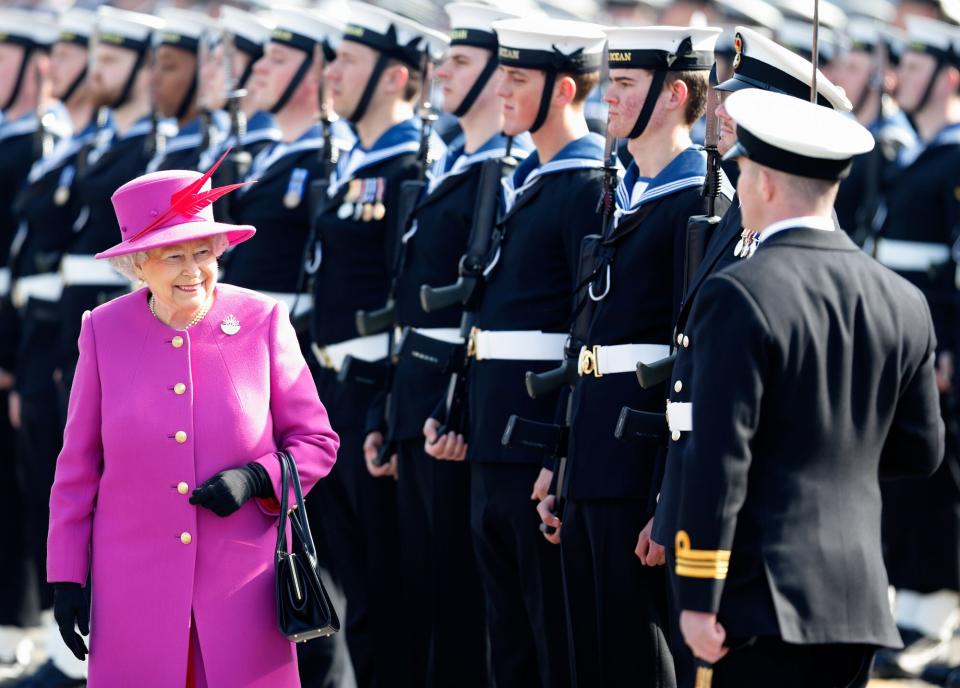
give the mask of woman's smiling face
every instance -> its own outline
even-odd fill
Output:
[[[147,253],[147,260],[135,266],[138,277],[144,281],[160,306],[165,310],[176,313],[195,312],[208,303],[217,282],[217,259],[210,239],[201,239],[194,241],[153,249]]]

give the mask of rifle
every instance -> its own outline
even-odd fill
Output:
[[[393,276],[387,301],[382,308],[371,311],[359,310],[356,314],[356,328],[362,337],[387,331],[394,325],[396,317],[395,294],[405,257],[405,244],[404,239],[410,219],[426,185],[426,176],[430,161],[429,151],[430,141],[437,117],[431,102],[430,52],[426,49],[423,56],[419,112],[421,127],[420,147],[418,153],[419,168],[417,178],[402,182],[398,203],[397,224],[397,244],[395,248]]]
[[[876,251],[876,229],[873,224],[881,201],[881,178],[889,146],[884,146],[878,132],[877,148],[869,154],[865,174],[866,197],[863,203],[858,206],[855,216],[855,227],[852,238],[859,246],[864,246],[869,239],[873,239],[872,243],[874,258]],[[874,72],[869,82],[865,87],[859,103],[854,107],[854,113],[858,113],[866,103],[870,93],[879,92],[878,115],[884,117],[889,106],[885,85],[885,78],[889,60],[888,48],[885,36],[879,34],[877,39]]]
[[[708,94],[705,145],[707,156],[705,179],[702,191],[704,206],[704,214],[689,217],[686,232],[683,290],[685,296],[688,292],[691,284],[703,259],[708,241],[721,220],[715,211],[716,200],[720,192],[722,175],[721,166],[721,156],[718,150],[719,135],[717,118],[714,114],[719,103],[719,94],[716,88],[718,81],[716,63],[710,71],[709,80],[710,89]],[[637,363],[637,379],[642,388],[647,389],[664,382],[671,376],[676,354],[675,352],[664,358],[649,364]]]
[[[227,165],[222,166],[227,178],[224,183],[234,183],[245,178],[252,162],[251,154],[245,148],[244,139],[246,135],[246,116],[241,107],[241,99],[247,95],[247,91],[239,86],[234,69],[234,60],[236,52],[235,40],[233,34],[228,31],[223,34],[223,55],[226,101],[227,110],[230,122],[230,137],[233,142],[233,148],[228,155]]]

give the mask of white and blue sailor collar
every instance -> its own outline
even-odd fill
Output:
[[[80,148],[92,140],[97,132],[96,121],[91,121],[80,131],[69,137],[58,140],[51,152],[35,161],[31,168],[28,178],[29,183],[35,182],[54,170],[62,166],[67,160],[78,152]]]
[[[615,222],[635,212],[648,202],[689,188],[702,186],[705,180],[706,162],[707,158],[705,150],[698,146],[690,146],[679,154],[653,178],[640,176],[636,162],[631,162],[616,191]],[[721,174],[721,194],[729,199],[733,197],[734,189],[725,175]]]
[[[517,168],[512,175],[504,179],[506,209],[509,211],[520,196],[540,179],[550,174],[577,169],[596,169],[603,168],[604,138],[598,134],[590,133],[569,143],[563,148],[548,162],[541,164],[538,152],[534,149]]]
[[[5,120],[0,127],[0,141],[13,137],[35,132],[39,126],[40,121],[36,114],[31,112],[14,120]]]
[[[331,179],[328,189],[328,195],[332,197],[346,184],[366,168],[399,156],[419,151],[420,146],[421,126],[419,119],[409,118],[394,125],[385,131],[369,149],[365,149],[358,138],[348,153],[340,157],[336,167],[331,174]],[[446,147],[442,140],[433,132],[429,142],[430,160],[435,160],[446,152]]]
[[[493,136],[475,151],[471,153],[465,153],[465,145],[462,135],[457,137],[446,150],[445,154],[436,160],[429,173],[430,180],[427,189],[427,194],[431,193],[449,178],[465,173],[475,165],[492,158],[498,158],[504,156],[507,151],[507,136],[499,133]],[[516,137],[511,146],[511,154],[519,160],[523,160],[529,155],[532,144],[527,134]]]
[[[323,126],[317,122],[292,142],[276,141],[259,152],[252,164],[246,180],[253,180],[261,178],[273,165],[288,155],[306,150],[321,150],[324,144]],[[346,150],[353,141],[353,136],[348,126],[340,120],[332,122],[331,133],[331,144],[342,150]],[[248,186],[238,190],[241,194],[252,187]]]
[[[915,145],[902,149],[897,161],[900,167],[905,167],[910,165],[918,159],[922,153],[928,149],[941,146],[960,145],[960,122],[949,124],[942,128],[930,141],[925,143],[917,137]]]

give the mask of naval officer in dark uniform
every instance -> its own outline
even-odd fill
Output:
[[[402,585],[405,599],[412,603],[406,612],[415,622],[408,626],[407,647],[412,685],[488,686],[483,596],[469,533],[469,470],[463,463],[437,460],[425,453],[422,432],[425,422],[447,390],[450,375],[412,355],[401,354],[394,367],[384,430],[378,427],[365,443],[370,446],[386,441],[396,445],[398,457],[397,503],[402,551]],[[460,304],[427,314],[420,304],[421,285],[440,287],[456,282],[458,261],[467,248],[468,237],[480,202],[499,204],[497,196],[480,200],[477,196],[483,163],[506,155],[508,139],[501,134],[502,116],[497,92],[497,40],[491,22],[516,15],[496,8],[472,3],[450,3],[445,8],[451,22],[450,49],[436,73],[443,89],[443,110],[456,116],[461,133],[432,168],[430,180],[405,226],[402,260],[398,261],[394,284],[397,331],[409,326],[418,336],[462,344]],[[521,160],[528,151],[523,140],[511,144],[511,155]]]
[[[383,390],[370,386],[336,379],[346,356],[365,361],[383,361],[388,355],[392,332],[360,337],[356,326],[355,311],[379,309],[386,303],[395,253],[401,230],[398,203],[403,182],[418,178],[422,166],[444,153],[441,140],[430,138],[428,160],[421,161],[421,126],[414,114],[414,103],[421,88],[429,88],[429,75],[422,72],[426,52],[434,59],[444,52],[447,38],[413,21],[366,3],[352,2],[344,37],[325,73],[336,113],[352,122],[358,137],[354,147],[340,156],[323,197],[313,214],[317,244],[307,252],[313,283],[314,308],[311,323],[312,350],[318,367],[316,384],[341,438],[340,460],[323,490],[315,494],[321,509],[321,519],[347,598],[346,636],[359,686],[404,685],[407,678],[405,648],[396,631],[403,626],[399,568],[400,546],[397,527],[395,481],[374,478],[368,471],[363,444],[371,427],[367,418],[373,396]]]
[[[753,89],[730,95],[725,107],[737,123],[738,144],[728,155],[738,158],[741,169],[738,185],[745,225],[761,228],[758,248],[751,259],[710,277],[701,289],[687,347],[694,357],[691,446],[684,456],[674,546],[680,623],[684,638],[698,658],[715,666],[698,668],[698,679],[723,686],[866,686],[874,648],[901,643],[890,610],[880,544],[880,479],[932,474],[943,456],[943,434],[934,369],[935,336],[927,302],[920,291],[862,253],[843,231],[837,231],[831,214],[839,182],[854,157],[871,149],[874,137],[854,120],[811,103]]]
[[[77,164],[77,176],[69,200],[79,208],[72,226],[73,236],[60,264],[63,287],[60,300],[60,342],[61,356],[59,380],[64,411],[79,352],[77,346],[83,313],[129,288],[129,282],[102,262],[94,259],[94,254],[115,244],[116,220],[110,199],[114,191],[127,181],[141,174],[167,128],[158,128],[151,122],[148,61],[152,34],[161,24],[149,15],[102,7],[98,11],[96,43],[89,78],[95,105],[110,108],[108,121],[100,127],[93,141],[82,149]]]
[[[960,340],[960,300],[955,243],[960,235],[960,28],[920,17],[908,19],[909,42],[900,64],[898,97],[916,126],[918,143],[901,151],[898,171],[892,178],[881,209],[882,223],[874,244],[865,246],[878,260],[918,286],[929,300],[937,335],[937,367],[943,417],[947,430],[947,450],[943,465],[929,481],[889,484],[884,489],[885,554],[892,585],[896,588],[895,617],[908,648],[892,658],[887,652],[877,660],[884,674],[920,675],[927,663],[947,661],[950,641],[958,626],[960,599],[960,423],[958,412],[956,358]]]
[[[469,418],[466,456],[471,472],[471,531],[486,596],[494,678],[497,685],[562,686],[570,682],[559,552],[539,535],[535,500],[544,499],[553,477],[553,462],[534,450],[503,447],[500,440],[511,413],[540,422],[552,422],[559,400],[556,392],[531,400],[525,388],[525,371],[543,372],[553,368],[563,359],[582,236],[602,230],[597,207],[602,191],[603,139],[588,132],[583,103],[597,82],[606,37],[596,25],[558,20],[516,19],[496,22],[502,76],[498,93],[503,100],[504,132],[513,136],[529,130],[536,149],[506,180],[505,213],[496,227],[469,349],[473,358],[467,377]],[[446,458],[463,459],[463,437],[439,439]],[[426,435],[436,432],[435,420]]]
[[[610,81],[605,98],[609,108],[608,135],[627,139],[632,160],[617,191],[615,217],[603,234],[599,255],[584,255],[594,264],[580,273],[597,275],[581,296],[592,301],[593,315],[580,356],[579,378],[572,391],[566,485],[559,486],[567,500],[562,521],[552,516],[554,496],[546,498],[539,509],[545,522],[560,531],[549,539],[560,540],[575,684],[582,686],[612,685],[675,686],[674,666],[667,643],[666,581],[662,569],[647,568],[633,555],[638,536],[648,526],[653,508],[648,499],[657,479],[654,472],[661,443],[653,439],[637,445],[617,441],[613,431],[622,405],[662,414],[665,392],[662,384],[643,391],[635,382],[636,361],[652,363],[668,355],[674,317],[682,297],[687,221],[702,212],[707,154],[691,142],[691,126],[704,114],[708,89],[707,72],[714,63],[713,50],[720,28],[651,27],[607,30]],[[728,182],[714,208],[722,216],[733,194]]]

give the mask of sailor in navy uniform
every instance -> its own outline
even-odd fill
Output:
[[[155,58],[152,67],[151,87],[156,108],[162,117],[174,120],[178,128],[176,135],[166,141],[163,149],[155,152],[147,167],[148,172],[177,169],[198,170],[202,153],[211,145],[215,145],[226,136],[223,117],[203,117],[200,112],[198,90],[207,86],[201,86],[199,78],[201,45],[218,27],[207,15],[198,12],[173,8],[164,8],[158,13],[164,24],[154,35]]]
[[[403,182],[418,178],[422,128],[414,115],[414,102],[422,82],[429,89],[428,75],[421,73],[426,50],[436,59],[446,47],[446,37],[398,15],[364,3],[349,3],[350,14],[344,37],[325,73],[336,113],[352,122],[358,136],[355,146],[339,157],[324,196],[313,211],[317,245],[308,253],[313,282],[312,349],[317,365],[317,386],[341,438],[338,464],[323,489],[313,494],[347,598],[346,636],[358,685],[405,685],[407,653],[396,632],[410,621],[402,617],[395,481],[373,478],[365,462],[363,445],[368,429],[367,415],[374,394],[383,391],[367,385],[336,380],[346,355],[365,361],[381,361],[388,356],[391,333],[360,337],[356,327],[355,311],[380,309],[386,302],[395,249],[399,236],[398,202]],[[430,148],[437,157],[444,152],[439,138],[432,138]]]
[[[142,173],[164,130],[153,127],[150,111],[148,56],[152,32],[160,26],[159,21],[148,15],[103,7],[98,9],[97,40],[90,71],[90,84],[96,106],[110,108],[109,118],[99,129],[93,141],[81,150],[77,163],[77,174],[69,201],[79,207],[72,227],[73,237],[59,265],[64,287],[60,299],[60,337],[61,359],[59,377],[64,411],[78,355],[77,345],[82,313],[129,289],[129,282],[102,261],[95,260],[93,255],[115,244],[116,220],[110,198],[119,186]]]
[[[424,452],[423,424],[446,393],[450,374],[411,356],[401,356],[394,366],[385,429],[367,442],[380,444],[384,435],[397,446],[398,466],[397,500],[402,551],[402,586],[413,607],[405,613],[415,622],[407,625],[411,685],[488,686],[483,594],[469,536],[469,471],[464,463],[436,460]],[[515,14],[475,3],[452,3],[445,6],[451,22],[450,51],[436,72],[444,91],[443,110],[457,116],[462,132],[434,165],[428,185],[408,220],[394,288],[398,331],[408,326],[424,337],[462,343],[460,324],[462,311],[459,305],[426,314],[420,304],[421,285],[439,287],[454,283],[479,203],[498,203],[499,195],[485,200],[477,197],[483,161],[505,156],[507,140],[500,132],[502,117],[496,91],[497,39],[491,23]],[[512,143],[511,154],[521,160],[528,151],[523,140]]]
[[[846,30],[850,43],[848,50],[840,57],[835,71],[837,82],[853,103],[853,114],[875,137],[877,144],[873,151],[855,159],[849,176],[842,181],[836,204],[836,210],[841,227],[850,233],[857,243],[863,243],[872,236],[877,228],[874,221],[891,178],[895,175],[900,152],[916,144],[916,134],[906,114],[887,91],[894,76],[892,36],[875,20],[851,19]]]
[[[59,300],[62,283],[57,271],[62,253],[72,238],[71,228],[78,208],[70,202],[79,151],[93,138],[96,129],[91,95],[85,80],[88,58],[88,44],[96,17],[90,10],[70,9],[59,18],[59,35],[51,53],[50,76],[53,96],[63,104],[74,135],[62,139],[32,166],[25,185],[13,203],[19,230],[11,253],[12,302],[20,317],[15,371],[16,383],[11,394],[11,403],[16,409],[19,475],[24,497],[23,508],[36,576],[33,593],[39,600],[41,609],[51,609],[54,595],[44,576],[49,497],[55,465],[62,444],[58,392],[52,375],[59,364]],[[48,621],[49,662],[30,678],[34,685],[80,685],[86,674],[85,666],[74,657],[62,642],[56,642],[57,628],[51,617]]]
[[[886,485],[884,491],[886,560],[897,595],[895,616],[908,646],[899,656],[877,658],[886,674],[892,661],[894,673],[918,675],[927,663],[946,660],[948,642],[957,626],[960,586],[960,488],[956,478],[960,465],[960,437],[954,361],[958,350],[958,294],[956,244],[960,231],[960,118],[960,28],[920,17],[908,20],[909,44],[900,64],[899,102],[916,124],[919,144],[901,151],[900,168],[888,188],[881,211],[882,223],[874,245],[864,247],[882,263],[918,285],[930,303],[938,339],[937,363],[943,416],[947,429],[947,453],[942,467],[929,481]]]
[[[831,215],[837,183],[855,157],[875,144],[867,129],[842,114],[781,94],[749,90],[730,95],[725,106],[737,123],[738,145],[728,154],[740,160],[739,190],[745,224],[763,228],[754,257],[708,278],[698,297],[688,347],[695,359],[691,449],[684,454],[675,539],[675,569],[683,638],[701,661],[715,664],[698,668],[698,679],[716,687],[866,686],[875,648],[901,644],[890,610],[880,543],[881,504],[879,479],[930,475],[942,461],[944,444],[934,367],[936,343],[930,311],[920,290],[860,252],[845,233],[837,230]]]
[[[691,142],[691,127],[706,110],[707,72],[714,63],[713,50],[720,28],[655,28],[607,29],[610,82],[605,99],[610,109],[609,134],[628,139],[632,161],[618,189],[614,221],[603,234],[601,255],[582,257],[593,262],[597,278],[583,290],[583,298],[596,301],[586,344],[580,355],[579,380],[572,391],[563,523],[551,540],[560,542],[576,686],[618,685],[675,686],[674,667],[666,637],[668,627],[666,579],[661,568],[646,568],[633,554],[640,532],[649,529],[653,509],[648,496],[656,489],[655,465],[661,443],[626,444],[613,437],[621,406],[654,413],[663,411],[664,385],[642,390],[635,382],[636,362],[651,363],[669,355],[672,324],[682,296],[687,219],[702,214],[706,153]],[[547,525],[559,526],[549,497],[539,510]],[[728,183],[715,206],[721,216],[734,194]]]
[[[502,75],[498,92],[504,103],[504,132],[510,136],[530,131],[536,148],[506,181],[505,212],[495,232],[469,349],[474,359],[468,372],[469,444],[466,451],[471,483],[471,532],[486,596],[493,674],[496,685],[563,686],[570,682],[559,552],[540,537],[534,500],[545,497],[552,478],[553,461],[532,450],[505,448],[500,441],[511,413],[534,420],[552,422],[558,402],[558,392],[531,400],[525,389],[524,372],[552,370],[563,357],[582,236],[600,231],[602,222],[596,208],[602,192],[603,139],[589,132],[583,111],[585,98],[597,83],[606,35],[593,24],[556,20],[512,19],[495,22]],[[463,458],[462,437],[446,458]]]
[[[307,315],[311,309],[312,296],[303,290],[302,270],[304,252],[310,230],[311,217],[307,192],[311,181],[322,178],[325,166],[324,135],[320,119],[316,57],[319,50],[339,43],[343,24],[310,10],[288,8],[271,13],[275,24],[264,54],[254,65],[250,85],[251,109],[276,112],[274,125],[279,129],[281,139],[261,147],[246,176],[252,183],[233,194],[230,211],[234,221],[255,226],[260,230],[254,240],[233,249],[225,257],[225,280],[232,284],[260,291],[286,303],[295,322],[301,322],[300,331],[305,332]],[[343,149],[352,138],[340,123],[331,134],[331,144]]]
[[[0,160],[0,329],[4,334],[0,349],[0,518],[7,526],[0,556],[4,563],[0,568],[0,625],[5,631],[0,638],[0,669],[21,670],[16,657],[18,644],[26,638],[16,630],[37,625],[36,585],[25,534],[25,506],[17,475],[14,432],[9,422],[8,392],[14,383],[18,319],[10,300],[11,272],[9,266],[10,251],[18,223],[13,211],[13,200],[27,177],[32,163],[39,154],[40,120],[37,115],[38,97],[41,87],[35,76],[46,51],[57,34],[35,14],[17,10],[2,9],[0,13],[0,43],[9,57],[0,68]]]

